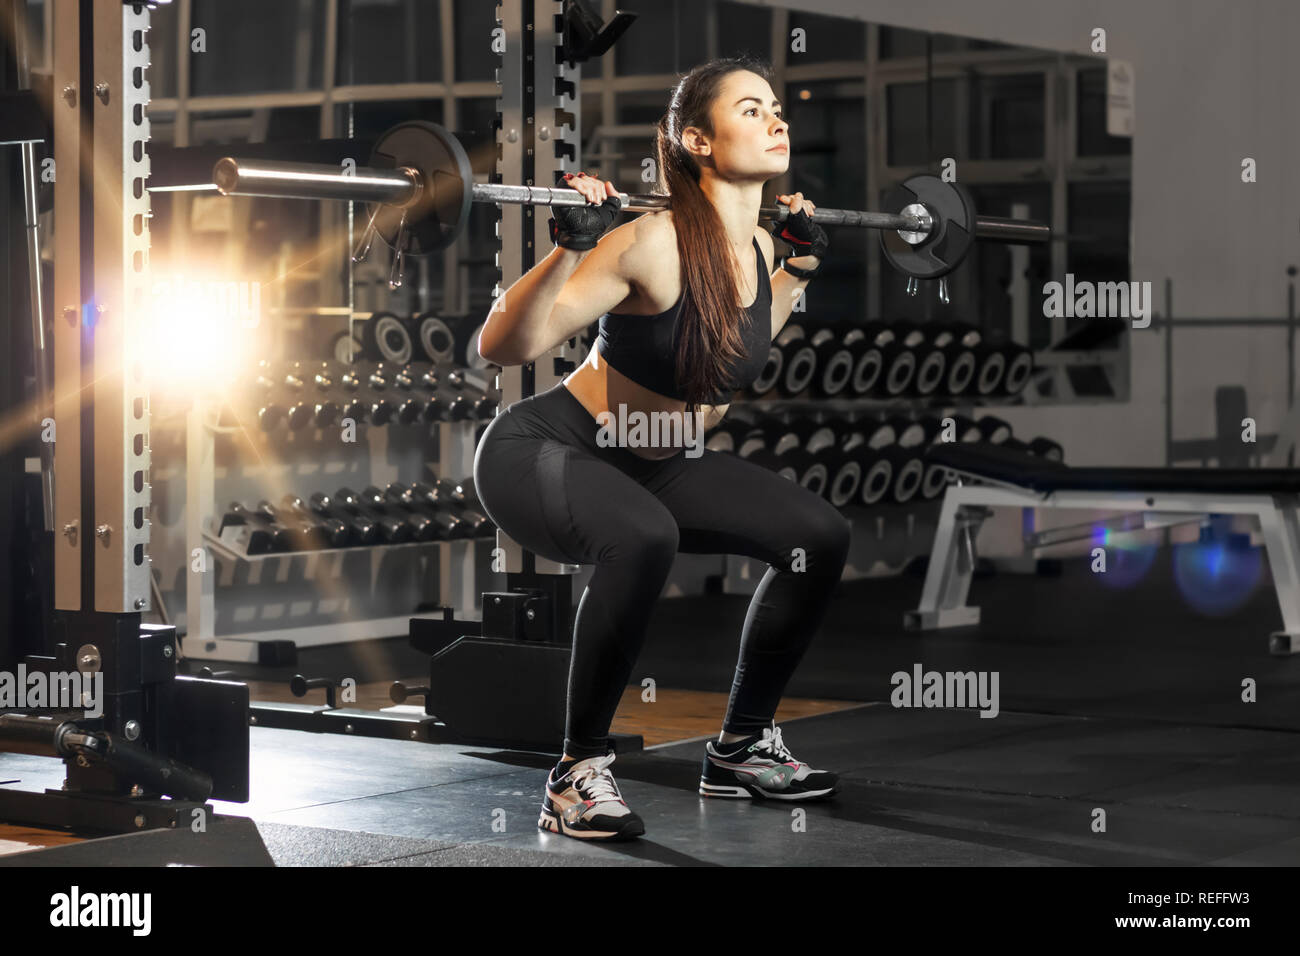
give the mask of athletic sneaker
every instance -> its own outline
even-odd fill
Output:
[[[793,801],[812,800],[830,796],[838,791],[838,776],[830,772],[816,770],[793,757],[782,741],[780,728],[773,722],[770,728],[764,728],[761,734],[727,744],[720,744],[715,740],[707,743],[699,789],[700,796],[731,798],[760,798]]]
[[[646,832],[642,819],[628,808],[608,767],[616,757],[612,752],[600,757],[593,757],[578,761],[564,774],[557,778],[558,766],[550,773],[538,825],[541,829],[576,838],[591,840],[623,840],[638,837]]]

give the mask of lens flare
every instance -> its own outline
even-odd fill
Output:
[[[1229,534],[1225,538],[1213,536],[1208,529],[1202,529],[1200,541],[1174,545],[1174,577],[1180,592],[1187,603],[1201,614],[1214,617],[1227,616],[1243,606],[1254,592],[1262,577],[1263,556],[1261,548],[1251,546],[1248,534]]]
[[[252,330],[258,326],[260,315],[260,291],[258,283],[191,279],[177,275],[155,280],[149,310],[141,329],[141,339],[135,344],[151,388],[161,392],[200,394],[217,392],[228,388],[252,362]]]
[[[1103,525],[1093,529],[1092,546],[1104,548],[1106,556],[1105,573],[1096,574],[1097,579],[1105,586],[1117,590],[1125,590],[1134,587],[1144,579],[1153,565],[1160,547],[1160,543],[1145,543],[1132,533],[1116,533]]]

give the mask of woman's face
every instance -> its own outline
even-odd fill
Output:
[[[694,150],[698,159],[712,166],[721,178],[729,180],[758,180],[763,182],[784,174],[789,168],[789,128],[783,117],[783,110],[767,81],[750,71],[734,71],[724,77],[711,109],[714,132],[710,138],[697,129],[699,148]],[[708,152],[701,157],[700,150],[705,147]]]

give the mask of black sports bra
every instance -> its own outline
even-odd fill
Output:
[[[685,400],[676,378],[677,320],[686,295],[683,282],[683,293],[673,307],[657,315],[640,315],[608,313],[600,318],[597,342],[600,356],[621,374],[651,391],[680,400]],[[762,250],[755,238],[758,290],[755,302],[746,309],[750,319],[740,327],[747,354],[730,368],[730,385],[732,392],[745,388],[757,378],[767,362],[771,339],[771,284]],[[718,405],[728,404],[731,392],[714,396],[703,404]]]

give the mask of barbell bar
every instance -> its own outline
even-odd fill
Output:
[[[370,221],[355,258],[363,258],[375,233],[396,251],[394,274],[400,275],[403,255],[427,255],[449,246],[466,229],[471,203],[565,206],[587,205],[588,199],[576,190],[552,187],[473,182],[468,159],[459,141],[440,125],[416,120],[391,128],[375,143],[369,166],[346,169],[329,165],[223,157],[213,166],[212,181],[223,195],[361,201],[372,204]],[[818,207],[812,217],[819,225],[881,229],[882,250],[893,267],[913,278],[938,278],[957,268],[976,239],[1012,243],[1042,242],[1051,239],[1050,227],[1031,221],[977,216],[969,192],[961,185],[922,173],[906,180],[888,193],[885,204],[896,212],[872,212]],[[644,212],[671,208],[671,198],[662,194],[616,194],[623,211]],[[759,218],[780,223],[790,214],[787,205],[761,206]]]

